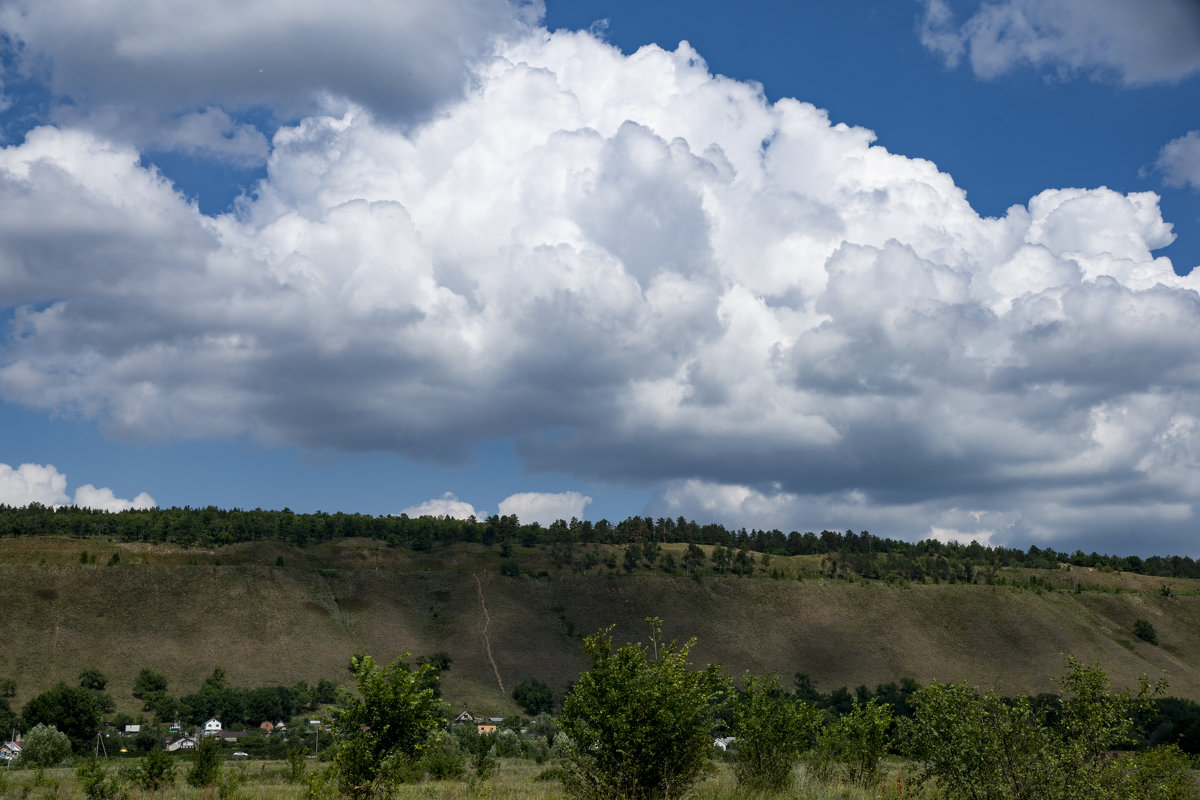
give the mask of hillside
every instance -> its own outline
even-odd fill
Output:
[[[813,557],[776,557],[770,567],[785,578],[711,576],[695,579],[643,570],[630,575],[601,566],[586,573],[556,572],[545,548],[514,549],[522,569],[544,576],[503,577],[496,548],[465,544],[423,552],[352,538],[303,548],[267,541],[208,550],[51,537],[0,539],[0,595],[4,610],[0,675],[17,680],[16,708],[34,694],[93,665],[106,673],[119,710],[139,710],[129,691],[141,666],[167,675],[172,693],[188,694],[219,665],[235,685],[289,684],[326,678],[345,683],[347,658],[357,651],[388,659],[400,653],[448,652],[454,662],[443,678],[444,694],[451,704],[499,714],[515,709],[498,685],[497,672],[507,691],[525,678],[540,678],[559,691],[587,665],[578,636],[614,624],[618,639],[644,638],[646,616],[662,616],[668,636],[697,637],[696,660],[723,663],[730,674],[773,671],[790,684],[793,673],[808,672],[823,690],[900,679],[961,680],[1011,693],[1051,691],[1065,652],[1101,662],[1118,685],[1168,671],[1172,695],[1200,699],[1200,581],[1085,570],[1041,571],[1030,589],[1027,571],[1005,570],[1008,585],[913,584],[821,579]],[[1162,646],[1151,646],[1131,634],[1137,618],[1151,620]],[[601,561],[618,548],[593,545]]]

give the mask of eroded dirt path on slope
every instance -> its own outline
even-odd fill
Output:
[[[490,616],[487,609],[481,580],[477,574],[472,574],[476,581],[481,608],[484,619],[484,623],[481,633],[484,643],[487,656],[496,678],[501,694],[507,697],[498,668],[493,656],[488,635],[488,629],[490,625]]]

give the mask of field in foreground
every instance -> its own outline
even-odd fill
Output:
[[[498,771],[485,782],[431,781],[402,785],[396,795],[396,800],[471,800],[476,797],[497,800],[564,800],[568,798],[556,780],[538,780],[549,764],[541,766],[522,759],[501,759]],[[879,786],[867,789],[839,784],[828,785],[807,781],[802,768],[798,769],[792,790],[774,798],[797,798],[801,800],[881,800],[903,797],[919,800],[922,796],[905,784],[904,765],[898,762],[891,765],[886,778]],[[279,762],[252,762],[234,767],[245,779],[233,796],[224,800],[296,800],[306,795],[305,785],[286,781],[286,765]],[[43,781],[37,784],[34,771],[19,770],[8,773],[8,787],[4,800],[86,800],[73,769],[60,768],[45,771]],[[759,796],[738,792],[730,768],[719,764],[713,773],[697,786],[696,800],[737,800]],[[129,789],[129,800],[217,800],[219,793],[215,788],[198,789],[189,786],[180,778],[173,788],[158,792]]]

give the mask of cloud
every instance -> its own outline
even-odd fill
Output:
[[[1153,193],[1049,188],[998,218],[979,217],[949,174],[875,145],[872,131],[832,122],[822,109],[791,99],[770,103],[757,86],[712,75],[696,50],[647,47],[628,56],[586,33],[534,31],[503,42],[471,72],[470,90],[429,119],[401,128],[348,99],[336,113],[313,114],[274,133],[264,181],[230,213],[207,217],[141,160],[137,149],[84,126],[44,126],[0,152],[0,295],[13,309],[0,355],[0,397],[29,407],[95,419],[108,436],[124,439],[248,437],[264,444],[392,453],[419,460],[464,464],[482,441],[513,441],[524,469],[658,488],[657,504],[704,509],[705,501],[786,527],[860,527],[886,535],[926,536],[935,528],[996,536],[992,541],[1112,540],[1147,523],[1168,547],[1187,553],[1200,489],[1200,354],[1178,332],[1200,328],[1200,277],[1176,275],[1169,260],[1153,254],[1174,239]],[[515,510],[522,519],[579,515],[585,499],[574,495],[559,511]]]
[[[1114,76],[1124,84],[1135,85],[1177,81],[1200,71],[1200,7],[1191,0],[1145,0],[1136,4],[1120,0],[1010,0],[977,4],[977,11],[959,26],[947,0],[924,0],[925,10],[920,23],[920,38],[925,47],[944,58],[952,68],[966,55],[976,76],[990,80],[1019,67],[1047,68],[1064,77],[1079,73],[1095,76]]]
[[[78,487],[72,501],[67,494],[67,476],[61,473],[52,465],[22,464],[15,469],[6,464],[0,463],[0,504],[19,507],[37,503],[47,506],[74,505],[80,507],[114,512],[133,508],[140,509],[156,507],[154,499],[145,492],[140,493],[132,501],[116,497],[110,488],[99,488],[89,484]]]
[[[428,500],[416,505],[405,508],[400,512],[411,517],[429,516],[442,517],[447,516],[458,519],[466,519],[479,516],[474,508],[470,503],[460,500],[451,492],[447,492],[441,497]]]
[[[15,0],[0,7],[0,33],[20,73],[42,80],[58,100],[58,121],[72,125],[82,120],[111,137],[161,147],[177,143],[186,151],[228,156],[238,162],[262,150],[261,134],[248,125],[231,122],[225,112],[251,112],[288,120],[352,100],[387,120],[408,120],[460,95],[468,83],[470,64],[490,53],[493,38],[513,36],[541,18],[544,10],[540,0],[409,0],[401,4],[354,0],[333,4],[318,0],[215,0],[204,4],[162,3],[151,0],[111,0],[100,5],[82,0]]]
[[[88,483],[79,487],[75,492],[74,505],[79,507],[114,512],[130,509],[147,509],[156,507],[156,503],[150,495],[144,492],[139,493],[132,501],[116,497],[110,488],[97,488]]]
[[[515,515],[523,523],[535,522],[547,526],[560,519],[582,518],[584,508],[592,502],[592,498],[573,491],[558,493],[544,493],[532,492],[513,494],[499,503],[499,514],[503,516]]]
[[[1181,137],[1172,140],[1161,148],[1155,165],[1163,175],[1164,181],[1168,186],[1179,187],[1189,186],[1200,191],[1200,130],[1194,130]]]

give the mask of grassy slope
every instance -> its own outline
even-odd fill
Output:
[[[525,678],[538,677],[560,690],[587,664],[577,636],[614,624],[619,639],[645,638],[645,616],[664,617],[668,636],[697,637],[696,661],[723,663],[729,673],[775,671],[788,683],[793,672],[809,672],[823,689],[901,678],[963,680],[1008,692],[1051,691],[1065,652],[1102,663],[1119,685],[1169,670],[1172,694],[1200,698],[1200,584],[1174,580],[1172,597],[1157,591],[1163,581],[1136,576],[1064,571],[1048,576],[1066,590],[1041,592],[990,586],[929,585],[905,587],[836,581],[607,575],[562,575],[544,579],[501,577],[495,550],[461,547],[431,556],[352,539],[301,550],[270,542],[205,551],[88,541],[0,539],[0,598],[7,613],[0,628],[0,674],[18,680],[17,705],[61,679],[71,683],[83,668],[96,665],[110,677],[110,691],[122,710],[137,711],[129,690],[138,669],[146,665],[169,676],[173,695],[190,693],[215,666],[222,666],[236,685],[257,685],[329,678],[344,683],[346,659],[356,651],[387,659],[403,652],[448,651],[454,666],[444,677],[444,694],[454,705],[497,714],[514,710],[500,691],[484,645],[480,589],[490,616],[488,639],[506,691]],[[1163,646],[1148,646],[1130,634],[1136,618],[1152,620]],[[813,565],[807,560],[776,558],[771,565],[794,575]],[[516,549],[526,568],[540,569],[545,554]],[[78,564],[83,548],[96,556],[97,565]],[[120,566],[103,566],[113,552],[120,553]],[[1077,595],[1068,590],[1078,580],[1088,589]]]

